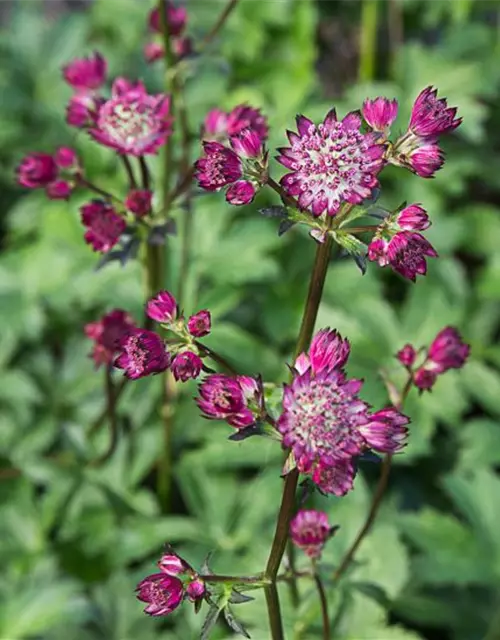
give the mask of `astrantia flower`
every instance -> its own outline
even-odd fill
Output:
[[[43,153],[32,153],[23,158],[17,169],[17,178],[19,184],[26,188],[32,189],[45,187],[57,177],[57,166],[54,159],[51,155]]]
[[[468,357],[470,350],[470,346],[463,341],[458,331],[454,327],[448,326],[439,332],[429,348],[428,357],[433,370],[439,373],[443,373],[452,368],[461,368]]]
[[[245,104],[241,104],[236,106],[228,113],[218,109],[211,110],[205,118],[202,136],[204,140],[215,140],[221,142],[225,142],[229,137],[237,135],[246,129],[252,129],[259,137],[263,142],[267,139],[269,131],[266,117],[262,114],[260,110]]]
[[[277,157],[278,161],[290,170],[280,181],[285,190],[290,196],[297,198],[299,206],[317,216],[326,211],[328,215],[334,216],[344,202],[358,204],[371,195],[373,188],[378,185],[377,176],[383,165],[384,146],[376,143],[376,133],[360,133],[361,119],[356,113],[349,113],[342,121],[338,121],[333,108],[318,127],[305,116],[297,116],[298,134],[290,131],[286,132],[291,146],[279,149],[281,155]]]
[[[78,128],[87,128],[95,125],[97,120],[99,109],[104,100],[89,94],[76,94],[70,98],[66,108],[66,122],[71,126]]]
[[[176,5],[172,2],[166,0],[166,13],[168,33],[172,36],[179,36],[185,28],[187,20],[187,12],[185,7]],[[160,15],[158,7],[155,7],[151,12],[149,16],[149,26],[151,30],[160,33],[162,32]]]
[[[252,201],[256,191],[267,179],[267,157],[264,151],[261,139],[258,134],[250,129],[246,129],[238,135],[230,138],[231,149],[218,142],[204,141],[203,146],[205,155],[195,163],[196,175],[200,187],[209,191],[218,191],[225,187],[229,187],[226,193],[226,200],[232,204],[237,205],[247,204]]]
[[[199,355],[191,351],[187,350],[178,354],[173,358],[170,366],[175,379],[184,382],[190,379],[193,379],[198,377],[202,369],[203,363]]]
[[[142,190],[134,189],[129,192],[125,201],[125,205],[129,211],[130,211],[135,215],[140,218],[150,213],[151,209],[153,193],[149,190]]]
[[[201,599],[205,594],[206,590],[206,586],[204,581],[199,578],[195,578],[188,583],[186,587],[186,593],[190,601],[194,602]]]
[[[343,486],[330,487],[330,492],[342,493],[352,482],[354,468],[345,464],[368,449],[372,448],[382,452],[395,452],[404,446],[407,418],[394,410],[385,410],[372,414],[367,404],[358,397],[362,384],[361,380],[347,379],[342,367],[346,361],[348,353],[346,344],[336,332],[326,331],[315,341],[315,352],[299,356],[295,365],[295,373],[292,383],[284,386],[283,411],[277,422],[277,427],[283,437],[282,443],[285,448],[292,450],[299,471],[311,474],[325,484],[321,474],[339,464],[345,463],[339,478]]]
[[[417,353],[414,347],[410,344],[406,344],[397,354],[397,358],[403,365],[407,367],[411,367],[414,363],[416,359]]]
[[[131,379],[135,379],[161,372],[167,369],[170,363],[170,358],[165,348],[163,341],[160,336],[151,331],[135,328],[120,342],[120,354],[115,361],[115,366],[125,370],[125,375]]]
[[[326,465],[319,463],[316,465],[312,473],[312,479],[322,493],[334,495],[339,497],[344,495],[352,489],[354,479],[356,475],[357,469],[352,459],[337,460],[333,465]]]
[[[191,335],[195,337],[201,337],[205,336],[209,334],[211,329],[211,316],[209,310],[202,310],[197,313],[192,315],[188,320],[187,325],[188,330]]]
[[[182,581],[175,577],[162,573],[157,573],[149,576],[142,580],[137,587],[137,598],[148,605],[143,610],[151,616],[162,616],[170,614],[173,610],[177,608],[183,599],[184,589]]]
[[[93,91],[100,88],[106,81],[107,64],[105,58],[95,51],[92,57],[77,59],[74,60],[63,67],[63,75],[66,82],[79,92]]]
[[[363,103],[362,112],[364,118],[368,125],[374,130],[378,132],[387,132],[397,117],[398,109],[398,103],[396,99],[392,100],[382,97],[378,97],[373,100],[368,99]]]
[[[178,315],[178,306],[175,298],[169,291],[161,291],[153,298],[148,301],[146,311],[148,317],[160,323],[170,324],[176,320]]]
[[[110,365],[119,349],[120,341],[136,326],[131,316],[122,309],[115,309],[104,315],[99,321],[87,324],[84,329],[86,335],[94,341],[94,346],[91,355],[97,368],[103,364]]]
[[[137,156],[156,153],[166,141],[171,132],[170,97],[164,94],[150,95],[146,92],[144,85],[140,81],[133,85],[123,78],[119,78],[113,83],[112,97],[101,106],[98,113],[97,122],[88,132],[101,144],[114,148],[121,154],[129,154]]]
[[[422,91],[414,102],[409,125],[409,130],[418,136],[427,137],[439,135],[451,132],[461,124],[462,118],[455,118],[457,109],[448,107],[446,99],[437,99],[437,90],[430,86]]]
[[[290,537],[293,543],[302,550],[311,558],[319,558],[324,545],[330,536],[331,530],[327,514],[321,511],[313,510],[300,510],[291,521],[290,526]]]
[[[145,59],[148,63],[152,63],[163,58],[164,56],[164,48],[162,44],[158,42],[149,42],[144,45],[143,51]]]
[[[239,429],[253,424],[256,419],[252,410],[248,405],[258,402],[259,386],[255,379],[244,376],[230,376],[222,374],[213,374],[206,377],[199,386],[199,397],[195,400],[206,418],[225,420],[229,424]]]
[[[67,200],[70,196],[72,192],[72,185],[68,181],[64,180],[55,180],[49,184],[46,189],[47,196],[51,199],[55,200],[62,199]]]
[[[399,211],[394,220],[395,226],[400,230],[411,231],[426,230],[431,224],[426,210],[420,204],[412,204]]]
[[[94,200],[80,208],[82,222],[88,229],[84,236],[85,241],[92,246],[93,250],[107,253],[118,241],[120,236],[126,228],[126,224],[123,218],[119,216],[113,207],[109,204],[101,200]]]
[[[441,168],[444,162],[444,155],[435,138],[419,138],[411,134],[403,137],[399,143],[395,146],[394,154],[390,156],[389,161],[395,164],[406,168],[423,178],[430,178],[434,176],[435,172]]]
[[[170,553],[163,555],[158,563],[158,567],[165,573],[173,576],[185,573],[188,566],[182,558],[175,554]]]
[[[425,275],[427,271],[426,257],[437,257],[438,254],[432,246],[421,234],[405,231],[396,233],[389,241],[377,236],[370,244],[368,248],[368,259],[372,261],[377,261],[380,266],[390,265],[393,270],[408,279],[415,281],[417,275]]]

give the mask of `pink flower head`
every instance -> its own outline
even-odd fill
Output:
[[[428,357],[432,370],[437,373],[443,373],[452,368],[461,368],[467,359],[470,351],[470,346],[463,341],[458,331],[453,327],[448,326],[439,332],[429,348]]]
[[[177,301],[171,293],[167,291],[160,291],[155,297],[148,301],[146,311],[148,317],[160,323],[169,324],[174,322],[178,316],[178,308]]]
[[[168,33],[172,36],[179,36],[185,28],[187,20],[187,12],[184,6],[177,6],[172,2],[166,0],[166,13]],[[151,30],[160,33],[162,32],[160,15],[158,7],[156,7],[150,12],[149,19],[149,26]]]
[[[125,370],[125,376],[131,379],[136,379],[161,372],[167,369],[170,363],[170,358],[165,348],[163,341],[160,336],[151,331],[138,328],[134,328],[122,340],[120,344],[120,354],[116,359],[114,363],[116,367]]]
[[[232,377],[222,374],[213,374],[206,377],[199,386],[199,397],[195,400],[206,418],[224,420],[237,429],[249,426],[255,422],[254,412],[248,406],[258,398],[259,392],[257,381],[252,378],[241,376]]]
[[[323,470],[334,467],[343,461],[350,461],[370,448],[385,452],[394,452],[403,446],[406,433],[404,425],[408,422],[407,418],[396,412],[392,413],[384,411],[371,414],[368,405],[358,397],[362,384],[361,380],[347,378],[342,368],[346,361],[348,347],[339,335],[331,331],[330,350],[324,349],[325,357],[318,359],[319,367],[316,371],[312,363],[311,352],[309,352],[309,367],[303,358],[290,385],[285,385],[283,400],[283,411],[277,422],[277,427],[283,437],[282,444],[285,449],[292,449],[299,471],[313,474],[313,480],[320,477]],[[342,469],[343,486],[349,486],[355,472],[351,465]],[[341,487],[333,489],[329,492],[342,491]],[[319,344],[324,341],[325,337],[317,339]],[[344,477],[349,472],[351,477]]]
[[[292,172],[283,176],[280,182],[288,194],[297,199],[300,207],[311,212],[315,216],[319,216],[324,212],[332,216],[337,214],[343,202],[358,204],[371,195],[373,188],[378,185],[377,175],[383,166],[384,146],[376,143],[376,133],[360,133],[361,119],[356,113],[349,113],[342,121],[338,121],[333,108],[318,127],[304,116],[297,116],[298,134],[288,130],[289,147],[279,149],[278,161]]]
[[[231,112],[227,115],[226,127],[228,136],[234,136],[239,134],[246,129],[251,129],[257,134],[261,141],[266,141],[269,131],[266,117],[262,114],[260,110],[245,104],[241,104],[233,108]]]
[[[377,261],[380,266],[390,265],[394,271],[406,278],[415,281],[417,274],[421,275],[425,275],[427,271],[426,257],[437,257],[437,253],[429,242],[420,234],[404,231],[395,234],[389,241],[377,237],[372,240],[368,248],[368,259],[372,261]]]
[[[203,128],[203,139],[207,141],[212,140],[217,140],[224,141],[227,136],[227,122],[228,116],[226,112],[218,109],[212,109],[205,117]]]
[[[94,251],[107,252],[117,243],[121,235],[126,228],[126,224],[122,217],[118,215],[113,206],[101,200],[93,200],[80,208],[82,222],[87,228],[84,238],[87,243],[91,245]]]
[[[171,362],[171,370],[176,380],[186,382],[187,380],[197,378],[201,372],[203,364],[202,359],[194,352],[187,350],[176,355]]]
[[[151,211],[153,192],[149,190],[132,189],[128,194],[125,203],[126,208],[139,218],[149,214]]]
[[[186,588],[186,592],[188,597],[190,601],[194,602],[204,597],[206,590],[205,582],[199,578],[195,578],[189,582]]]
[[[237,206],[249,204],[254,198],[256,193],[256,189],[252,183],[246,180],[239,180],[231,185],[226,192],[226,199],[228,203]]]
[[[144,85],[140,81],[133,85],[123,78],[119,78],[113,83],[112,97],[101,106],[98,113],[97,121],[89,131],[97,142],[115,149],[121,154],[130,154],[136,156],[156,153],[166,141],[171,132],[170,97],[164,94],[150,95],[146,92]]]
[[[57,173],[57,166],[54,159],[51,155],[43,153],[31,153],[23,158],[17,169],[17,179],[19,184],[24,187],[31,189],[46,187],[50,183],[55,180]]]
[[[430,390],[436,382],[438,374],[434,371],[428,369],[424,367],[420,367],[415,373],[413,377],[413,381],[416,387],[423,391],[424,390]]]
[[[399,212],[395,219],[395,221],[400,230],[409,231],[415,231],[428,229],[430,225],[429,217],[425,209],[418,204],[413,204],[406,207]]]
[[[52,182],[46,187],[46,191],[47,195],[50,199],[56,200],[61,199],[67,200],[70,196],[73,189],[71,184],[68,181],[60,179],[62,180],[56,180]]]
[[[387,132],[397,117],[398,109],[398,103],[396,99],[392,100],[382,97],[378,97],[373,100],[368,99],[363,103],[362,112],[364,118],[368,125],[374,130],[378,132]]]
[[[300,510],[291,521],[290,526],[290,537],[293,543],[302,550],[311,558],[319,558],[325,544],[330,536],[331,528],[329,523],[327,514],[321,511],[313,510]]]
[[[152,63],[163,58],[164,56],[164,48],[162,44],[155,42],[149,42],[144,45],[143,51],[145,59],[148,63]]]
[[[57,166],[61,169],[73,169],[79,166],[78,158],[75,150],[71,148],[67,147],[59,147],[56,153],[54,158]]]
[[[115,309],[104,315],[99,321],[85,325],[84,329],[86,336],[95,341],[91,355],[97,368],[103,364],[108,365],[112,363],[115,356],[119,349],[120,341],[136,326],[131,316],[121,309]]]
[[[350,351],[350,346],[348,340],[344,340],[337,331],[326,328],[316,333],[311,342],[308,355],[302,354],[298,359],[295,366],[302,374],[309,366],[316,375],[338,368],[339,369],[343,367],[347,361]]]
[[[357,470],[352,460],[346,459],[337,461],[332,465],[326,466],[320,463],[314,469],[312,475],[312,480],[318,487],[321,492],[341,497],[350,491],[353,487],[353,483]]]
[[[168,575],[174,576],[185,573],[188,567],[184,561],[180,557],[175,554],[164,554],[158,563],[158,567],[159,567],[161,571]]]
[[[239,180],[242,176],[242,164],[236,153],[232,150],[217,142],[205,141],[203,145],[205,155],[195,163],[196,175],[200,187],[209,191],[216,191]]]
[[[202,310],[197,313],[192,315],[188,320],[187,327],[190,334],[195,337],[201,337],[205,336],[209,334],[211,330],[211,313],[207,310]]]
[[[401,157],[403,166],[405,166],[414,173],[424,178],[431,178],[441,168],[444,163],[444,154],[434,139],[425,139],[414,146],[414,148],[409,150],[405,157],[404,153]]]
[[[163,573],[159,573],[148,576],[137,585],[137,598],[148,605],[144,610],[147,613],[152,616],[164,616],[169,614],[178,607],[183,598],[184,592],[183,584],[180,579]]]
[[[398,350],[397,356],[398,360],[406,367],[411,367],[414,363],[416,359],[417,353],[414,347],[410,344],[406,344],[399,352]]]
[[[430,137],[451,132],[461,124],[462,118],[455,118],[457,109],[448,107],[446,99],[437,99],[437,90],[430,86],[422,91],[417,98],[413,106],[409,127],[409,130],[418,136],[426,137]]]
[[[75,94],[69,101],[66,108],[66,122],[71,126],[78,128],[85,128],[95,126],[97,120],[99,108],[103,102],[102,98],[97,98],[89,94]]]
[[[92,57],[77,59],[74,60],[63,67],[63,74],[65,81],[77,91],[82,92],[93,91],[100,88],[106,81],[107,63],[103,56],[95,52]]]

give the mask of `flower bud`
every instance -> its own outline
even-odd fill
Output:
[[[187,326],[189,332],[192,336],[197,337],[201,337],[205,336],[209,334],[211,330],[211,316],[209,310],[202,310],[197,313],[191,316],[188,321]]]

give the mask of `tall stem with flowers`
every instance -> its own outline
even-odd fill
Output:
[[[166,60],[167,93],[151,96],[142,82],[116,77],[107,96],[103,89],[107,79],[107,62],[99,53],[67,63],[62,74],[74,92],[67,108],[66,121],[116,153],[128,180],[128,192],[115,195],[89,181],[76,151],[62,146],[53,155],[35,152],[24,158],[18,168],[18,182],[28,189],[45,188],[48,198],[68,200],[75,189],[87,190],[96,197],[80,209],[84,241],[106,261],[139,257],[143,262],[148,290],[142,327],[123,309],[114,309],[85,327],[96,366],[104,366],[107,409],[97,424],[108,419],[112,444],[101,460],[112,456],[118,437],[116,407],[125,384],[115,382],[116,370],[122,370],[127,381],[161,373],[163,377],[164,446],[159,469],[159,499],[167,506],[170,481],[170,416],[175,394],[173,385],[200,377],[197,405],[205,419],[224,421],[234,430],[228,439],[240,441],[255,435],[271,439],[284,450],[283,490],[266,567],[257,567],[254,575],[217,575],[207,565],[197,571],[168,545],[158,564],[158,572],[144,578],[136,591],[151,616],[166,616],[188,599],[198,611],[205,602],[209,610],[201,634],[206,639],[221,614],[235,632],[250,637],[232,611],[232,605],[250,600],[247,591],[264,589],[272,640],[285,639],[277,584],[305,579],[314,582],[321,608],[324,640],[330,639],[332,612],[328,612],[328,592],[349,568],[360,545],[374,523],[387,486],[392,458],[402,451],[408,438],[409,418],[401,411],[410,391],[430,391],[442,373],[464,365],[470,349],[453,326],[442,329],[428,348],[418,349],[408,343],[395,355],[406,371],[406,382],[400,390],[388,380],[388,405],[374,409],[361,397],[363,381],[349,377],[346,370],[351,346],[334,328],[314,329],[334,245],[348,253],[364,271],[369,260],[413,281],[427,273],[426,258],[437,258],[437,252],[422,233],[432,222],[422,203],[405,204],[392,212],[373,205],[385,166],[392,164],[426,179],[433,177],[445,162],[438,140],[458,127],[461,121],[433,87],[424,88],[416,99],[407,129],[397,140],[390,137],[390,129],[398,115],[398,102],[384,97],[366,100],[358,111],[339,118],[333,107],[319,125],[302,115],[297,117],[297,131],[287,130],[288,145],[278,149],[277,160],[287,171],[278,181],[273,177],[266,147],[269,124],[260,110],[244,103],[227,112],[215,109],[208,113],[201,129],[201,157],[192,164],[181,60],[197,49],[186,34],[187,14],[184,8],[162,0],[149,16],[151,39],[143,49],[148,62]],[[280,218],[280,233],[299,223],[306,226],[317,248],[288,382],[284,383],[279,411],[267,401],[262,377],[241,375],[225,358],[205,345],[202,339],[212,331],[210,310],[195,310],[186,318],[182,309],[183,278],[189,261],[194,182],[203,190],[225,193],[226,201],[235,206],[251,204],[259,189],[272,189],[280,200],[260,213]],[[325,513],[297,506],[297,486],[302,477],[321,494],[343,496],[354,488],[358,459],[370,450],[385,455],[378,484],[366,520],[332,575],[327,576],[321,564],[322,548],[335,532]],[[163,283],[166,239],[171,232],[170,205],[183,200],[187,205],[178,290]],[[230,0],[200,45],[200,52],[212,43],[238,3]],[[308,570],[298,570],[292,561],[281,574],[283,557],[289,542],[309,558]],[[163,152],[163,170],[155,183],[147,157]],[[354,224],[360,217],[377,220],[359,227]]]

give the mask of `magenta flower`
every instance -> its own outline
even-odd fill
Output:
[[[129,192],[125,201],[126,208],[139,218],[149,214],[151,211],[153,192],[149,190],[142,190],[134,189]]]
[[[201,337],[205,336],[209,334],[211,330],[211,313],[207,310],[202,310],[197,313],[191,316],[188,320],[187,327],[190,334],[195,337]]]
[[[79,164],[77,155],[75,150],[71,148],[67,147],[60,147],[56,152],[54,159],[57,166],[61,169],[66,169],[66,170],[78,168]]]
[[[206,377],[199,386],[199,397],[195,400],[206,418],[224,420],[237,429],[249,426],[255,422],[256,418],[249,405],[259,403],[259,386],[255,379],[244,376],[229,376],[222,374],[213,374]]]
[[[215,140],[223,141],[228,137],[227,128],[228,113],[218,109],[214,109],[209,111],[205,118],[204,122],[202,135],[205,141]]]
[[[187,350],[176,355],[173,359],[170,366],[175,379],[179,381],[186,382],[187,380],[197,378],[201,372],[203,363],[199,355],[191,351]]]
[[[121,154],[130,154],[136,156],[156,153],[166,141],[171,132],[170,97],[163,94],[153,96],[147,93],[141,81],[133,85],[123,78],[119,78],[113,83],[112,97],[101,106],[98,113],[97,121],[88,132],[100,143],[115,149]]]
[[[86,336],[94,341],[94,346],[90,355],[94,361],[97,369],[103,364],[108,365],[112,363],[115,356],[119,350],[121,340],[135,327],[134,319],[122,309],[115,309],[104,315],[99,321],[87,324],[84,329]]]
[[[93,91],[100,88],[106,82],[107,63],[103,56],[95,52],[92,57],[77,59],[74,60],[63,67],[63,75],[66,82],[78,92],[86,92]]]
[[[167,291],[160,291],[155,297],[148,301],[146,311],[148,317],[156,321],[156,322],[168,324],[172,323],[178,318],[178,308],[177,301],[171,293]]]
[[[434,371],[421,367],[415,373],[413,377],[413,381],[416,387],[423,391],[424,390],[430,390],[436,382],[438,374]]]
[[[189,582],[186,588],[186,593],[190,601],[194,602],[204,597],[206,590],[205,582],[199,578],[195,578]]]
[[[31,153],[23,158],[17,169],[17,179],[19,184],[26,188],[33,189],[45,187],[57,178],[57,166],[54,159],[51,155],[43,153]]]
[[[418,136],[425,137],[430,137],[451,132],[461,124],[462,118],[455,118],[457,109],[448,107],[446,99],[437,99],[437,90],[430,86],[422,91],[414,102],[409,125],[409,130]]]
[[[116,358],[114,363],[117,368],[124,369],[126,377],[132,379],[136,379],[161,372],[167,369],[170,363],[170,357],[160,336],[153,332],[138,328],[131,330],[122,340],[120,344],[120,355]]]
[[[416,140],[412,146],[402,147],[402,151],[399,158],[402,165],[409,169],[414,173],[424,178],[430,178],[434,176],[435,172],[441,168],[444,163],[444,154],[435,140],[431,138],[422,141]]]
[[[180,579],[163,573],[157,573],[149,576],[142,580],[137,587],[137,598],[148,605],[144,610],[147,613],[152,616],[164,616],[169,614],[178,607],[183,598],[184,592],[183,584]]]
[[[227,113],[218,109],[211,110],[207,115],[204,122],[203,135],[203,140],[216,140],[220,142],[224,142],[232,136],[236,136],[246,129],[251,129],[256,133],[263,143],[267,138],[269,131],[266,117],[262,114],[260,110],[245,104],[241,104],[233,108],[231,112]]]
[[[424,230],[430,227],[430,222],[429,217],[425,209],[418,204],[412,204],[402,209],[395,218],[395,223],[400,230],[409,231],[413,231]]]
[[[278,161],[292,171],[281,178],[281,183],[288,195],[298,199],[299,206],[317,216],[326,211],[328,215],[335,216],[344,202],[358,204],[371,195],[372,189],[378,185],[377,175],[383,166],[384,146],[376,143],[376,133],[360,133],[361,119],[356,113],[349,113],[342,121],[338,121],[333,108],[318,127],[304,116],[297,116],[298,134],[290,131],[286,132],[291,146],[279,149]]]
[[[48,197],[54,200],[61,199],[68,200],[72,192],[72,185],[68,181],[64,180],[55,180],[49,184],[46,188],[46,192]]]
[[[92,246],[93,250],[105,253],[109,251],[118,241],[126,226],[124,219],[118,215],[113,206],[101,200],[94,200],[89,203],[84,205],[80,209],[82,222],[88,229],[84,236],[85,241]]]
[[[168,575],[174,576],[185,573],[188,568],[189,568],[183,559],[181,559],[178,555],[174,554],[164,554],[158,563],[158,567],[162,570],[161,571]]]
[[[470,352],[470,346],[463,341],[459,333],[454,327],[448,326],[439,332],[429,348],[428,357],[433,371],[441,374],[452,368],[461,368],[465,363]]]
[[[355,465],[352,460],[345,459],[336,461],[334,465],[325,466],[320,463],[314,469],[312,475],[313,482],[317,485],[321,492],[341,497],[350,491],[353,487],[353,483],[357,470]]]
[[[66,122],[71,126],[78,128],[87,128],[96,125],[98,114],[100,106],[104,102],[102,98],[97,98],[89,94],[76,94],[70,98],[66,108]]]
[[[372,240],[368,248],[368,258],[372,261],[377,261],[380,266],[390,265],[393,270],[401,275],[405,278],[415,281],[417,274],[421,275],[425,275],[427,271],[426,257],[438,257],[437,253],[430,243],[420,234],[407,231],[397,233],[388,241],[378,237]]]
[[[308,557],[316,559],[320,557],[324,546],[331,534],[331,528],[329,523],[327,514],[321,511],[313,510],[300,510],[291,521],[290,526],[290,537],[294,545],[295,545],[304,551]]]
[[[167,25],[168,31],[171,36],[179,36],[185,28],[187,21],[187,12],[184,6],[176,6],[174,3],[167,0],[166,3],[166,9]],[[160,16],[158,8],[157,6],[150,12],[149,19],[149,26],[151,30],[160,33],[162,32]]]
[[[292,450],[299,472],[312,473],[314,482],[319,480],[324,486],[330,481],[329,492],[342,493],[349,488],[354,476],[354,468],[352,464],[344,466],[338,475],[342,486],[331,487],[332,478],[325,479],[324,474],[341,463],[352,462],[352,458],[358,456],[368,449],[372,448],[382,452],[393,452],[403,448],[408,419],[394,410],[384,410],[371,414],[368,405],[358,397],[362,384],[361,380],[347,379],[342,368],[347,359],[348,345],[336,332],[327,330],[316,335],[308,355],[302,354],[295,364],[295,372],[292,383],[285,386],[283,398],[283,411],[277,422],[277,427],[283,437],[282,444],[284,448]]]
[[[417,353],[413,346],[410,344],[406,344],[399,352],[398,350],[397,356],[398,360],[406,367],[411,367],[414,363],[416,359]]]
[[[368,99],[363,103],[362,112],[364,118],[368,125],[374,130],[378,132],[387,132],[397,117],[398,111],[398,103],[396,99],[392,100],[382,97],[378,97],[373,100]]]
[[[143,51],[145,59],[148,63],[152,63],[163,58],[164,56],[164,48],[162,44],[155,42],[149,42],[144,45]]]

